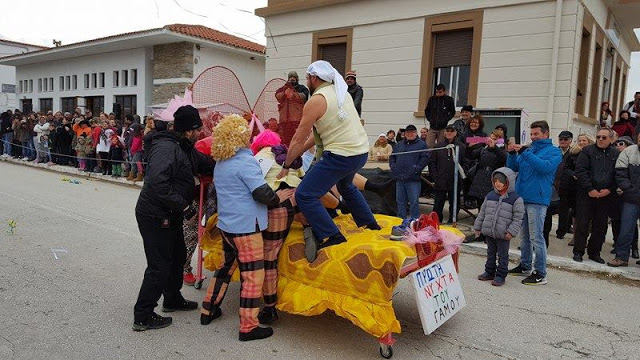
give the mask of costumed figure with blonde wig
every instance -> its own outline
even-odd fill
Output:
[[[233,272],[239,267],[241,277],[240,306],[239,312],[240,320],[239,341],[250,341],[269,337],[274,333],[270,327],[260,327],[258,317],[260,303],[265,276],[264,245],[262,232],[268,228],[268,208],[275,208],[288,201],[293,195],[293,189],[281,190],[276,193],[265,181],[261,168],[248,147],[251,133],[246,120],[239,115],[228,115],[223,118],[213,130],[213,140],[211,154],[217,163],[214,172],[214,181],[218,202],[218,221],[217,226],[221,231],[223,241],[224,265],[215,275],[215,280],[211,281],[202,305],[201,324],[206,325],[221,315],[220,305],[223,299]]]

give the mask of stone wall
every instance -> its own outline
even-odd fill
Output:
[[[193,43],[182,42],[176,43],[157,45],[153,46],[153,79],[159,79],[184,78],[193,78]]]
[[[156,45],[153,48],[153,80],[176,79],[193,79],[194,73],[193,55],[194,48],[192,43],[186,42],[175,43]],[[185,89],[190,83],[181,81],[153,85],[152,103],[155,104],[165,103],[175,95],[182,95]]]
[[[159,104],[166,103],[176,95],[183,96],[185,88],[191,83],[183,82],[178,83],[162,84],[154,84],[153,89],[152,104]]]

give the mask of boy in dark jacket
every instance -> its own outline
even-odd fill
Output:
[[[487,260],[484,273],[478,276],[478,280],[485,281],[492,280],[492,286],[503,286],[508,270],[509,252],[509,241],[518,234],[522,225],[525,209],[523,200],[515,191],[515,173],[508,168],[503,167],[493,171],[492,178],[494,190],[486,196],[474,224],[474,229],[476,237],[484,235],[488,246],[487,251]],[[496,255],[497,254],[498,265],[496,268]]]
[[[407,125],[405,132],[405,138],[397,143],[392,154],[389,159],[389,163],[393,177],[396,179],[396,198],[398,209],[398,217],[405,219],[407,216],[407,203],[409,206],[409,215],[416,220],[420,214],[418,201],[421,189],[421,172],[426,166],[429,160],[429,153],[426,151],[427,145],[417,137],[417,128],[413,125]],[[408,154],[402,154],[410,151],[418,151]]]

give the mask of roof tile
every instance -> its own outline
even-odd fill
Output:
[[[244,49],[264,54],[265,52],[265,46],[219,31],[200,25],[173,24],[165,26],[165,29],[186,35],[200,38],[211,41]]]

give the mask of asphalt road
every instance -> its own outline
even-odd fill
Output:
[[[345,359],[379,358],[377,341],[346,321],[329,313],[314,318],[282,314],[271,339],[246,343],[238,342],[238,284],[233,284],[222,308],[224,315],[207,327],[199,325],[199,312],[174,313],[174,324],[166,329],[136,333],[131,330],[132,311],[146,263],[133,212],[138,189],[79,178],[80,184],[63,183],[59,174],[0,162],[0,355],[0,359],[162,358],[167,359],[212,357],[246,359],[340,358]],[[446,359],[579,358],[640,359],[640,289],[634,284],[550,269],[548,285],[536,287],[521,286],[518,278],[507,278],[507,284],[500,289],[474,279],[483,269],[483,257],[462,254],[460,275],[468,305],[432,335],[424,336],[408,280],[400,281],[393,304],[404,329],[394,346],[394,359],[439,358]],[[201,301],[205,292],[187,286],[183,291],[186,298]],[[17,221],[14,235],[7,232],[9,219]]]

